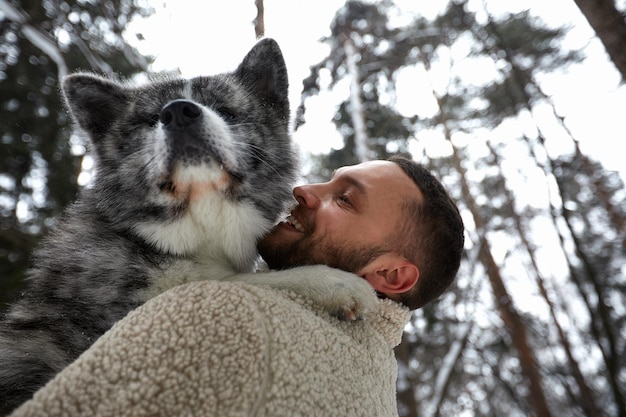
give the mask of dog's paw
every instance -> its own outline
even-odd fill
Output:
[[[364,319],[368,312],[375,311],[378,307],[378,300],[374,290],[366,280],[358,275],[323,265],[311,265],[286,270],[244,274],[238,274],[228,278],[234,281],[239,281],[251,284],[268,286],[274,288],[290,290],[308,299],[337,317],[344,320]]]
[[[342,320],[355,320],[362,319],[370,312],[376,310],[378,301],[374,290],[366,280],[358,275],[322,265],[315,265],[295,268],[291,271],[300,278],[305,278],[305,280],[297,280],[302,284],[306,281],[306,285],[293,289]]]

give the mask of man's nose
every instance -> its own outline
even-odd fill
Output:
[[[307,208],[312,209],[316,208],[320,202],[319,189],[320,184],[307,184],[294,187],[293,194],[299,204]]]

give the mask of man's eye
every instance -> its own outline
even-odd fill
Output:
[[[339,195],[338,198],[337,198],[340,203],[346,205],[352,205],[351,201],[348,195]]]

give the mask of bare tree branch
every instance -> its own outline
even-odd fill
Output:
[[[255,0],[255,4],[257,9],[257,15],[253,21],[255,27],[255,31],[256,39],[260,39],[265,36],[264,13],[264,4],[263,0]]]

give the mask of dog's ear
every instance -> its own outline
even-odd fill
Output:
[[[282,53],[277,43],[273,39],[265,38],[257,43],[246,56],[243,61],[235,72],[235,74],[248,89],[261,99],[264,104],[275,108],[281,112],[281,116],[289,118],[288,85],[288,78],[286,66],[283,57]]]
[[[87,73],[78,73],[67,76],[63,82],[63,92],[68,107],[76,123],[91,136],[92,140],[97,141],[110,129],[112,123],[125,112],[129,101],[128,90],[115,81]]]

